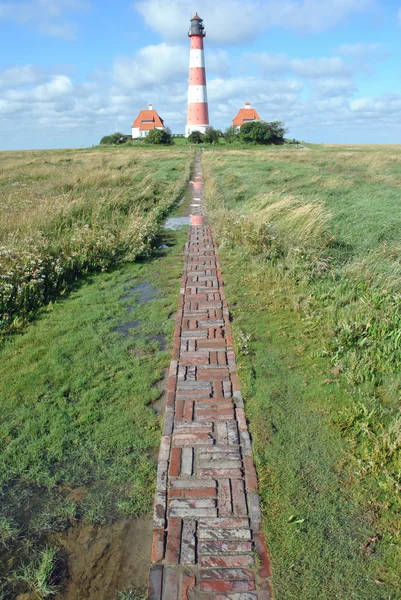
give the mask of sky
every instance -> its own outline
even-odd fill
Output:
[[[197,11],[203,19],[206,32],[205,51],[210,124],[223,130],[229,126],[239,109],[249,101],[263,119],[285,121],[288,137],[318,143],[401,143],[401,0],[113,0],[0,0],[0,150],[23,149],[85,147],[98,144],[102,136],[117,131],[130,135],[132,123],[139,111],[151,103],[174,133],[183,133],[185,129],[189,59],[188,23]]]

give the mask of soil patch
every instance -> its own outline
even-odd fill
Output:
[[[65,561],[67,577],[60,591],[59,600],[115,600],[120,592],[132,589],[145,589],[147,584],[150,562],[152,531],[152,523],[151,518],[141,518],[123,517],[111,525],[97,526],[82,525],[70,528],[58,541],[62,556]]]

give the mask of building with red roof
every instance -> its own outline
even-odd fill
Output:
[[[246,102],[244,108],[241,108],[236,116],[233,120],[232,125],[238,129],[244,124],[250,122],[261,120],[261,119],[256,110],[251,107],[250,103]]]
[[[149,108],[146,110],[141,110],[139,114],[135,120],[132,126],[132,138],[146,137],[150,130],[157,129],[164,130],[164,122],[158,114],[156,110],[154,110],[152,104],[149,104]]]

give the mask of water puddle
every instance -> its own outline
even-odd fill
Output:
[[[163,226],[164,229],[167,229],[177,231],[190,224],[190,220],[188,216],[184,216],[180,217],[174,217],[168,218]]]
[[[134,329],[137,329],[140,325],[141,324],[140,320],[137,320],[125,323],[124,323],[114,329],[113,331],[121,334],[125,337],[127,337],[133,333],[130,332]]]
[[[137,304],[143,304],[151,301],[156,298],[158,291],[157,289],[153,287],[149,282],[143,282],[125,290],[126,294],[120,298],[124,301],[128,300],[132,300],[134,295]]]
[[[151,335],[146,338],[150,342],[154,342],[158,343],[161,351],[162,351],[166,350],[167,346],[167,340],[165,336],[161,334],[157,334],[155,335]]]

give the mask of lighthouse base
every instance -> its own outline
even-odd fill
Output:
[[[198,125],[192,124],[190,125],[186,125],[185,130],[185,137],[187,137],[194,131],[198,131],[202,133],[203,134],[209,126],[208,124],[202,125]]]

